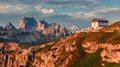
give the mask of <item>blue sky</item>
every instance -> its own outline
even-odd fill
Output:
[[[10,22],[16,26],[17,27],[18,27],[20,20],[23,16],[33,16],[36,20],[43,19],[47,21],[49,23],[55,23],[62,24],[66,26],[69,26],[74,24],[78,24],[81,28],[85,28],[89,26],[90,24],[91,19],[95,17],[100,18],[104,18],[109,20],[110,22],[110,24],[114,22],[119,20],[120,18],[120,0],[0,0],[0,25],[6,26],[5,25],[9,22]]]

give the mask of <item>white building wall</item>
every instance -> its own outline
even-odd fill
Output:
[[[92,27],[93,29],[97,29],[99,27],[98,22],[92,22]]]

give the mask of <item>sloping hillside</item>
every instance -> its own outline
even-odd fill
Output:
[[[120,47],[120,33],[118,32],[110,32],[112,33],[104,32],[91,32],[85,33],[87,32],[82,32],[80,33],[74,34],[70,36],[65,38],[61,38],[61,39],[56,41],[56,42],[40,45],[33,47],[28,48],[29,46],[25,48],[22,47],[25,45],[21,45],[14,43],[0,43],[0,58],[1,66],[2,66],[6,65],[10,67],[14,66],[15,67],[23,66],[32,67],[30,66],[37,67],[90,67],[88,66],[95,67],[119,67],[120,65],[119,63],[120,59],[120,51],[119,53]],[[4,58],[4,59],[1,58],[5,57]],[[10,59],[11,58],[13,59]]]
[[[90,33],[80,32],[82,33],[78,33],[70,36],[66,38],[63,38],[61,39],[51,46],[46,46],[46,47],[41,49],[40,47],[40,50],[38,46],[36,49],[37,49],[37,57],[40,57],[43,61],[44,62],[40,62],[40,64],[38,60],[39,65],[42,65],[46,67],[51,65],[51,67],[90,67],[88,66],[95,67],[115,67],[113,66],[118,67],[120,66],[120,64],[118,64],[120,60],[117,58],[120,58],[119,52],[120,46],[119,47],[120,43],[120,37],[119,35],[120,33],[116,32],[106,33],[108,32],[95,32],[97,33],[89,32]],[[37,60],[39,59],[34,59]],[[48,56],[45,56],[46,55]],[[51,64],[48,64],[49,63]]]
[[[108,28],[115,27],[119,27],[120,25],[120,21],[118,21],[108,26]]]
[[[115,31],[115,30],[119,31],[120,29],[120,21],[118,21],[110,25],[106,28],[104,29],[107,31]]]

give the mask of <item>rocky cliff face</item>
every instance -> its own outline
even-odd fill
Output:
[[[35,31],[37,26],[37,22],[34,18],[34,17],[27,16],[29,17],[24,17],[20,20],[19,29],[31,30]]]
[[[33,61],[34,53],[34,49],[33,48],[25,49],[21,49],[18,45],[18,44],[10,42],[11,43],[0,43],[0,62],[1,60],[0,66],[3,67],[23,67],[24,66],[29,67],[31,62]]]
[[[46,36],[52,37],[50,36],[55,37],[60,37],[67,36],[72,33],[68,30],[62,25],[54,24],[56,23],[49,24],[43,20],[42,21],[40,20],[39,19],[38,24],[37,31],[40,32]]]
[[[22,45],[22,48],[20,44],[12,43],[13,42],[5,43],[0,43],[0,65],[3,67],[7,66],[10,67],[21,67],[19,66],[26,67],[32,67],[30,66],[37,67],[86,67],[90,66],[95,67],[104,67],[115,66],[117,65],[118,67],[120,66],[119,62],[120,63],[120,43],[118,42],[109,42],[109,44],[106,40],[111,39],[112,36],[113,38],[114,34],[111,35],[111,33],[105,33],[101,35],[98,34],[102,32],[96,32],[96,33],[92,39],[93,33],[89,32],[91,33],[80,32],[82,33],[77,33],[65,38],[61,38],[61,39],[55,42],[50,43],[36,46],[30,47],[25,48],[25,45]],[[110,39],[105,37],[102,41],[99,40],[100,38],[101,37],[105,35],[105,34],[109,35]],[[117,34],[119,34],[120,33],[115,33],[115,35]],[[97,38],[99,39],[96,39]],[[105,40],[105,43],[104,41]],[[115,43],[117,44],[114,44]]]
[[[36,30],[39,31],[43,30],[49,26],[49,24],[43,20],[41,21],[40,19],[38,22],[38,28],[37,26]]]
[[[23,17],[20,22],[19,27],[19,29],[29,30],[34,31],[41,32],[39,33],[46,35],[44,36],[48,36],[51,37],[49,36],[58,37],[62,37],[68,35],[72,34],[71,33],[70,31],[66,29],[63,25],[59,25],[54,23],[49,24],[45,21],[43,20],[39,20],[37,23],[36,20],[32,17],[28,17],[30,16],[26,17]]]
[[[95,52],[100,48],[102,48],[103,49],[100,54],[100,55],[104,64],[104,62],[115,63],[120,63],[120,58],[119,60],[120,56],[120,51],[119,53],[120,48],[120,44],[115,44],[117,45],[106,43],[101,44],[94,42],[89,42],[85,44],[83,44],[83,48],[84,46],[86,48],[85,52],[90,53],[94,53]]]
[[[12,23],[9,22],[5,27],[5,29],[12,30],[17,30]]]

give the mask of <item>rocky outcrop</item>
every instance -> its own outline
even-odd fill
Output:
[[[37,26],[37,22],[34,18],[34,17],[27,16],[29,17],[24,17],[20,20],[19,29],[31,30],[35,31]]]
[[[63,25],[59,25],[54,23],[49,24],[45,21],[43,20],[39,20],[37,23],[36,19],[33,18],[35,17],[26,16],[28,17],[23,17],[20,22],[19,27],[17,30],[11,23],[10,23],[5,26],[5,29],[7,30],[2,29],[4,30],[0,30],[0,39],[1,37],[0,41],[9,41],[21,43],[33,44],[37,45],[35,44],[47,43],[45,42],[50,42],[56,39],[56,38],[60,38],[68,36],[72,34],[69,30],[66,29]]]
[[[42,33],[47,36],[52,37],[50,36],[55,37],[62,37],[67,36],[71,34],[72,33],[68,30],[62,25],[61,26],[57,24],[53,25],[55,26],[50,26],[43,30],[41,30]]]
[[[37,23],[36,20],[32,17],[28,17],[30,16],[26,17],[23,17],[20,22],[19,27],[19,29],[21,29],[35,31],[39,32],[47,37],[53,37],[53,38],[67,36],[71,34],[72,33],[63,26],[64,25],[60,25],[53,23],[49,24],[45,21],[43,20],[39,20]]]
[[[58,37],[62,37],[67,36],[71,34],[72,33],[63,26],[65,25],[59,25],[54,23],[50,24],[49,24],[43,20],[41,21],[40,19],[38,22],[38,26],[36,30],[39,32],[40,32],[46,36],[53,37],[53,38]]]
[[[5,27],[5,29],[12,30],[17,30],[12,23],[9,22]]]
[[[68,39],[67,37],[64,42],[63,40],[65,39],[61,39],[60,41],[55,43],[56,42],[41,45],[33,47],[31,47],[27,49],[23,49],[19,46],[20,44],[10,42],[8,43],[0,43],[0,63],[1,61],[0,66],[3,67],[32,67],[30,66],[37,67],[54,67],[59,66],[59,67],[63,66],[61,67],[66,67],[69,62],[72,58],[72,55],[70,55],[70,51],[74,51],[76,49],[75,42],[75,41],[72,43],[73,42],[65,43]],[[65,61],[63,62],[61,64],[61,61]],[[63,56],[66,55],[65,57]],[[65,58],[63,59],[60,58]]]
[[[67,67],[67,65],[70,61],[71,59],[72,61],[72,54],[69,52],[76,50],[77,48],[75,42],[77,41],[70,42],[66,42],[70,39],[68,38],[64,39],[59,39],[61,40],[56,43],[50,44],[52,45],[47,45],[41,48],[39,47],[36,48],[36,52],[37,51],[35,55],[36,58],[34,59],[33,66],[40,67],[50,67],[48,66],[53,67]],[[44,50],[39,50],[42,49]]]
[[[104,50],[102,50],[100,56],[101,54],[102,60],[102,61],[112,63],[120,63],[120,50],[119,52],[120,48],[120,44],[114,44],[116,45],[108,43],[103,43],[99,44],[101,43],[91,42],[87,42],[89,43],[83,44],[83,48],[84,47],[87,49],[85,51],[88,53],[93,53],[97,51],[97,50],[101,48]]]
[[[77,50],[76,45],[76,41],[66,42],[70,39],[68,38],[64,38],[60,39],[58,42],[54,42],[50,43],[37,46],[28,48],[29,49],[23,49],[19,46],[20,44],[9,42],[11,43],[0,43],[0,58],[1,66],[15,67],[19,67],[21,66],[26,67],[24,66],[28,67],[32,66],[37,67],[54,67],[59,66],[59,67],[63,66],[61,67],[66,67],[67,65],[70,61],[71,59],[72,61],[72,54],[71,56],[70,52],[75,50],[76,48]],[[71,39],[74,37],[69,38]],[[61,62],[62,61],[64,62]]]
[[[49,26],[49,24],[43,20],[39,20],[38,23],[38,28],[37,26],[36,30],[39,31],[43,30]]]
[[[0,43],[0,67],[30,67],[33,60],[34,54],[34,49],[33,48],[25,49],[21,49],[18,45],[20,44],[9,42],[11,43]]]

